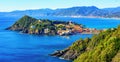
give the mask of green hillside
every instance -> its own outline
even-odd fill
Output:
[[[119,58],[120,58],[120,56],[117,54],[119,54],[120,46],[120,25],[117,29],[111,30],[110,29],[106,31],[99,34],[100,35],[93,36],[87,45],[84,53],[83,53],[79,56],[78,57],[78,58],[73,61],[75,62],[109,62],[114,61],[112,62],[117,61],[119,61],[120,59],[116,59]],[[79,49],[79,46],[78,47]]]
[[[95,35],[90,39],[91,38],[81,39],[75,42],[68,48],[64,50],[56,52],[53,54],[50,55],[55,56],[69,60],[74,60],[74,62],[119,62],[120,60],[120,25],[118,28],[110,29],[107,30],[102,32],[97,35]]]
[[[21,18],[11,26],[8,28],[6,29],[10,30],[17,31],[24,33],[32,34],[45,35],[71,35],[75,33],[76,33],[76,31],[77,29],[75,28],[76,26],[80,28],[78,28],[79,30],[83,29],[82,30],[84,29],[83,25],[79,24],[69,21],[70,22],[62,21],[53,20],[43,19],[36,19],[26,15],[27,16],[24,16]]]

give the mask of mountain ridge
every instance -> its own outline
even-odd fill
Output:
[[[84,16],[91,17],[89,16],[97,17],[112,18],[120,18],[120,15],[116,13],[119,13],[120,11],[119,12],[120,8],[120,7],[112,8],[105,8],[101,9],[94,6],[75,6],[77,7],[63,8],[56,9],[52,10],[54,9],[48,9],[50,8],[43,9],[29,10],[22,10],[18,11],[20,10],[9,12],[0,12],[0,15],[4,17],[13,16],[13,17],[17,17],[18,15],[18,17],[26,15],[37,17],[35,16],[70,16],[68,17],[75,16]]]

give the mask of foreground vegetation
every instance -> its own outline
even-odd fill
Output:
[[[102,32],[97,35],[95,35],[91,38],[81,39],[75,42],[68,48],[64,50],[55,52],[56,53],[52,54],[52,56],[56,56],[62,58],[70,60],[74,60],[74,62],[119,62],[120,60],[120,25],[118,28],[110,29],[107,30]]]

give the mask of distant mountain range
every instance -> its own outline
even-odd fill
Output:
[[[30,10],[25,10],[21,11],[17,10],[19,11],[5,12],[0,12],[0,16],[5,17],[18,17],[19,16],[20,17],[26,15],[37,17],[42,16],[59,16],[74,17],[98,17],[113,18],[120,18],[120,7],[112,8],[106,8],[100,9],[94,6],[82,6],[80,7],[76,7],[66,8],[58,9],[52,10],[54,9],[50,9],[46,8],[48,9],[44,9]]]

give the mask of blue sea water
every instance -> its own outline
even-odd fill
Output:
[[[58,20],[66,21],[70,21],[74,22],[85,25],[85,27],[92,28],[100,29],[113,28],[117,27],[120,23],[120,19],[112,19],[98,18],[78,18],[64,17],[38,17],[38,20],[40,18],[45,19]]]
[[[25,34],[13,31],[6,30],[4,29],[10,26],[14,23],[15,23],[16,20],[18,20],[18,18],[4,17],[6,18],[0,18],[0,62],[70,62],[72,61],[64,60],[60,59],[56,57],[52,57],[48,55],[50,54],[57,50],[61,50],[66,48],[72,44],[72,43],[81,38],[91,37],[93,35],[91,34],[81,34],[73,35],[68,37],[58,36],[47,36],[33,35]],[[107,28],[111,28],[115,27],[120,24],[120,20],[108,19],[91,18],[72,18],[56,17],[39,17],[44,19],[45,18],[53,20],[57,20],[70,21],[70,20],[75,22],[78,23],[86,25],[86,27],[101,29]]]

